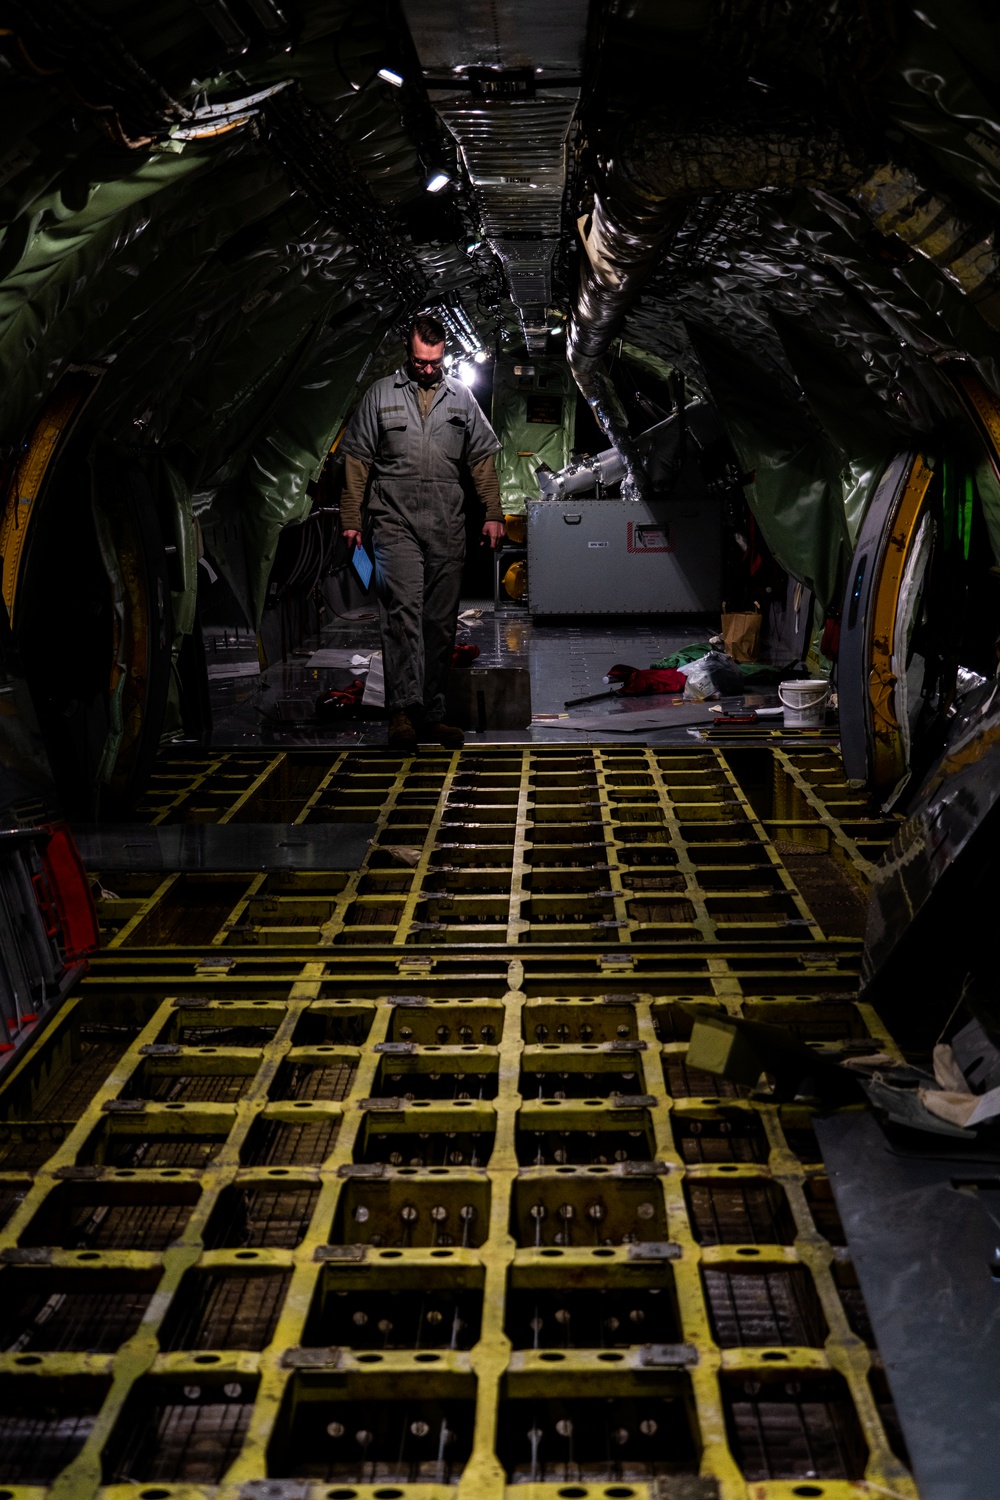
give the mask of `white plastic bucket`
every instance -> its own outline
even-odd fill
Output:
[[[829,683],[824,679],[813,680],[787,681],[780,683],[778,689],[779,698],[784,710],[784,724],[786,728],[821,728],[825,721],[825,713],[830,694]]]

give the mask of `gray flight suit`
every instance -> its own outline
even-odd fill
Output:
[[[432,724],[444,719],[447,681],[453,651],[465,545],[461,468],[478,464],[498,450],[499,442],[468,387],[446,374],[435,388],[428,416],[422,417],[418,385],[403,368],[369,387],[341,440],[344,452],[371,466],[366,511],[371,524],[388,708],[423,716]]]

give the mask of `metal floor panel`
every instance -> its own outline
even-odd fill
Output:
[[[460,639],[478,647],[477,667],[523,668],[529,672],[533,713],[560,716],[567,700],[608,692],[604,677],[612,665],[621,662],[643,667],[682,648],[704,640],[713,628],[706,620],[678,617],[646,623],[635,619],[624,628],[618,623],[532,621],[525,609],[515,606],[494,611],[492,602],[467,600],[462,605],[479,608],[478,616],[460,621]],[[216,667],[210,666],[214,745],[219,746],[259,746],[386,747],[388,720],[376,710],[373,716],[319,725],[313,720],[317,695],[330,686],[343,686],[350,676],[344,669],[309,665],[313,650],[304,647],[287,661],[274,663],[259,675],[235,676],[236,660],[227,667],[224,659],[241,653],[223,652]],[[314,645],[341,650],[348,661],[355,652],[367,655],[380,647],[378,625],[374,615],[369,621],[349,620],[326,625]],[[552,742],[553,728],[533,725],[521,730],[489,730],[469,736],[476,744]],[[586,705],[569,711],[570,720],[616,710],[639,714],[649,709],[651,700],[640,698]],[[649,732],[653,741],[691,743],[683,714],[679,728]],[[606,733],[572,734],[582,744],[603,742]],[[763,690],[767,701],[777,703],[776,688]],[[256,647],[246,646],[255,662],[243,664],[256,669]]]
[[[685,1065],[693,1002],[784,1025],[806,1040],[893,1047],[872,1009],[855,1001],[865,872],[892,830],[848,791],[834,753],[819,745],[791,751],[502,746],[404,759],[358,751],[180,753],[162,758],[142,813],[151,825],[375,823],[374,840],[359,870],[101,871],[106,946],[85,982],[0,1090],[0,1484],[13,1500],[40,1500],[40,1485],[66,1498],[256,1500],[766,1500],[915,1495],[807,1107],[775,1104]]]
[[[820,1122],[820,1133],[836,1196],[855,1249],[858,1276],[880,1336],[925,1500],[991,1500],[996,1487],[995,1464],[1000,1406],[1000,1311],[997,1283],[998,1220],[993,1205],[1000,1187],[997,1162],[910,1157],[891,1148],[872,1117],[850,1115]]]

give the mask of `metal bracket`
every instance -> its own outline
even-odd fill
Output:
[[[611,969],[615,968],[631,970],[635,968],[636,960],[634,955],[623,951],[618,954],[603,954],[598,956],[598,966],[603,969]]]
[[[636,993],[624,993],[620,994],[606,994],[601,997],[601,1003],[605,1005],[622,1005],[633,1006],[639,1002],[639,995]]]
[[[338,1169],[337,1176],[342,1179],[375,1179],[383,1177],[385,1173],[385,1165],[381,1163],[373,1163],[369,1164],[343,1164]]]
[[[199,971],[212,971],[227,972],[235,966],[235,958],[220,956],[208,956],[200,959],[197,967]]]
[[[121,1114],[136,1114],[145,1113],[147,1108],[147,1101],[140,1099],[110,1099],[103,1102],[101,1108],[103,1112]]]
[[[375,1044],[373,1051],[378,1054],[403,1056],[412,1055],[416,1050],[413,1042],[383,1042]]]
[[[309,1500],[310,1481],[292,1480],[256,1480],[244,1483],[239,1490],[239,1500]]]
[[[57,1169],[53,1174],[55,1178],[66,1181],[93,1181],[98,1180],[102,1177],[104,1169],[96,1166],[84,1166],[68,1165]]]
[[[641,1366],[652,1368],[681,1368],[693,1365],[698,1363],[698,1350],[689,1344],[647,1344],[640,1347],[639,1362]]]
[[[418,995],[392,995],[387,997],[387,1003],[399,1007],[426,1007],[428,1002],[424,996]]]
[[[29,1248],[8,1248],[0,1251],[0,1263],[11,1265],[51,1265],[52,1251],[51,1247],[31,1247]]]
[[[154,1057],[165,1057],[178,1055],[181,1051],[180,1044],[146,1044],[139,1049],[140,1055]]]
[[[607,1044],[607,1051],[611,1053],[624,1054],[645,1052],[648,1044],[642,1040],[629,1040],[615,1040]]]
[[[314,1262],[327,1263],[331,1262],[336,1263],[360,1264],[366,1260],[368,1246],[363,1244],[341,1246],[329,1245],[320,1245],[315,1248],[313,1256]]]
[[[610,1097],[612,1107],[617,1110],[634,1110],[650,1108],[656,1105],[656,1097],[648,1094],[632,1096],[614,1093]]]
[[[332,1370],[339,1367],[341,1359],[341,1349],[332,1346],[317,1348],[291,1348],[284,1351],[281,1360],[282,1368],[304,1370],[317,1369]]]
[[[213,998],[208,996],[185,996],[173,999],[173,1008],[177,1010],[187,1010],[202,1009],[210,1007],[214,1004]]]
[[[358,1105],[359,1109],[370,1112],[393,1113],[401,1113],[403,1109],[402,1101],[397,1097],[388,1097],[386,1098],[366,1098],[359,1100]]]
[[[651,1241],[630,1244],[628,1251],[628,1261],[670,1261],[679,1259],[682,1253],[680,1245],[673,1242],[657,1242]]]
[[[623,1176],[634,1178],[647,1178],[668,1175],[670,1168],[666,1162],[655,1161],[627,1161],[621,1165],[621,1172]]]
[[[718,1480],[711,1476],[673,1475],[663,1475],[654,1479],[650,1486],[650,1500],[721,1500],[721,1493]]]

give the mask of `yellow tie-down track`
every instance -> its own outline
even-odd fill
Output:
[[[162,759],[142,813],[148,823],[375,823],[374,838],[358,871],[99,873],[106,948],[42,1037],[13,1064],[0,1096],[0,1500],[400,1500],[858,1500],[916,1496],[900,1431],[805,1103],[781,1103],[687,1064],[693,1006],[779,1024],[805,1041],[893,1051],[875,1013],[855,997],[867,877],[894,829],[846,786],[835,751],[806,741],[801,749],[493,748],[401,759],[364,751],[208,752]]]

